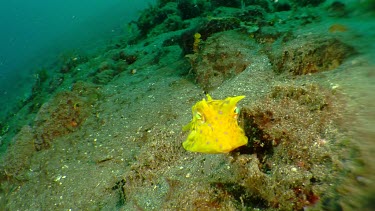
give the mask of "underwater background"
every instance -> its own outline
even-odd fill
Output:
[[[28,98],[30,94],[30,89],[35,79],[34,74],[36,71],[50,66],[67,56],[75,51],[90,54],[105,49],[108,43],[117,36],[125,36],[129,31],[127,23],[138,18],[141,10],[155,1],[149,0],[126,2],[118,0],[113,0],[109,2],[84,0],[78,3],[74,0],[49,2],[41,1],[35,1],[31,2],[19,0],[21,1],[10,1],[1,3],[0,12],[0,25],[2,32],[0,35],[1,48],[0,55],[0,73],[1,111],[8,111],[16,103],[24,98]],[[4,119],[4,113],[1,113],[1,119]]]
[[[375,45],[375,0],[219,0],[67,1],[10,1],[1,3],[0,12],[0,134],[0,210],[375,210],[375,205]]]

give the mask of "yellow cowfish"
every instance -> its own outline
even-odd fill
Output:
[[[207,94],[207,101],[204,99],[196,103],[192,108],[193,118],[190,123],[183,127],[184,131],[190,130],[190,133],[187,138],[183,143],[183,147],[188,151],[206,153],[227,153],[239,147],[247,144],[248,140],[244,133],[243,129],[238,125],[237,120],[239,110],[235,105],[246,96],[229,97],[224,100],[213,100],[210,95]]]

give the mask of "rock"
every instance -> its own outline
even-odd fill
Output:
[[[208,38],[199,53],[191,54],[187,56],[192,64],[192,68],[196,78],[197,83],[206,91],[216,88],[225,81],[235,76],[245,70],[247,66],[251,63],[250,59],[254,53],[254,48],[248,41],[248,37],[233,31],[218,33]]]
[[[355,52],[354,48],[346,44],[335,38],[323,38],[307,36],[299,39],[294,39],[281,47],[275,45],[271,51],[268,51],[270,60],[273,66],[274,71],[278,73],[289,72],[295,75],[302,75],[324,71],[333,70],[342,64],[346,58],[354,54]]]

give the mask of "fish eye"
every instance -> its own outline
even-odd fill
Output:
[[[201,113],[197,112],[196,111],[195,116],[196,119],[202,121],[200,122],[205,122],[205,118]]]
[[[234,112],[235,114],[239,114],[240,110],[238,107],[235,107]]]
[[[203,119],[202,118],[201,114],[198,112],[196,112],[195,117],[199,120]]]

